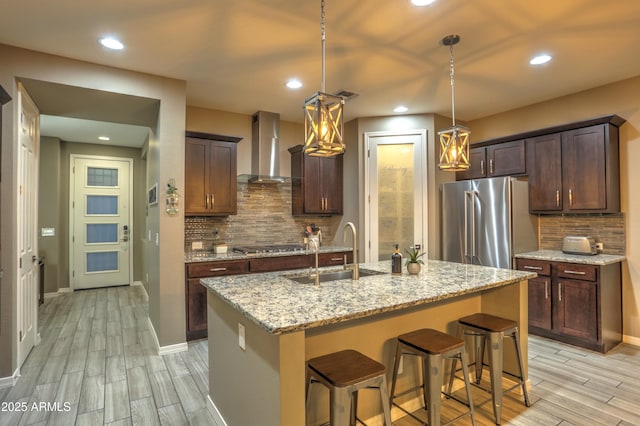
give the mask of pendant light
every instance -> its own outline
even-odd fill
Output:
[[[453,46],[460,41],[459,35],[448,35],[442,39],[442,44],[450,47],[450,76],[452,107],[452,127],[438,132],[440,144],[440,157],[438,166],[440,170],[449,171],[463,171],[469,169],[470,165],[469,158],[469,141],[470,131],[467,127],[456,125],[455,118],[454,79],[454,69]]]
[[[344,153],[345,149],[343,138],[343,106],[345,102],[342,97],[325,93],[325,0],[321,0],[321,37],[322,59],[322,74],[321,90],[305,100],[304,106],[305,120],[305,133],[304,154],[312,156],[329,157]]]

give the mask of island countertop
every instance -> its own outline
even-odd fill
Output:
[[[360,268],[380,271],[386,274],[361,277],[359,281],[347,280],[321,282],[319,286],[294,282],[284,276],[309,273],[307,269],[303,270],[274,272],[258,274],[239,275],[202,279],[201,283],[224,301],[271,334],[280,334],[303,330],[413,307],[512,284],[535,277],[535,273],[432,260],[426,260],[420,273],[414,277],[404,271],[402,276],[390,275],[390,262],[386,261],[360,264]],[[334,267],[321,268],[321,273],[337,269]]]
[[[576,255],[563,253],[562,251],[556,250],[540,250],[538,251],[516,254],[515,257],[528,259],[553,261],[593,265],[608,265],[624,261],[627,257],[619,255],[604,254],[590,255]]]

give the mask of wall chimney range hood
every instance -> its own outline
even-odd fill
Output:
[[[285,181],[285,177],[280,176],[279,159],[280,115],[280,114],[266,111],[258,111],[252,117],[251,175],[240,175],[240,178],[250,183],[281,183]]]

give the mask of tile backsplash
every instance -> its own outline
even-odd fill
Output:
[[[573,215],[549,216],[543,215],[539,216],[540,249],[561,250],[564,236],[574,235],[583,236],[591,236],[598,242],[602,242],[604,246],[603,253],[608,254],[625,255],[625,221],[624,214],[619,214],[595,215]]]
[[[315,216],[295,217],[291,216],[291,183],[288,178],[284,183],[277,184],[237,183],[237,214],[226,217],[185,217],[185,251],[191,251],[192,242],[203,242],[203,249],[210,250],[215,243],[225,243],[230,246],[262,244],[302,243],[306,225],[313,223],[321,229],[324,242],[330,244],[334,238],[335,230],[339,224],[341,217],[321,217]]]

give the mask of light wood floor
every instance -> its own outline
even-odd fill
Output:
[[[107,289],[78,291],[49,299],[40,307],[39,320],[42,342],[32,351],[21,370],[21,377],[13,388],[0,389],[0,425],[188,425],[214,425],[206,406],[205,399],[208,392],[207,340],[190,343],[188,352],[160,356],[156,355],[152,337],[148,330],[148,311],[142,287],[120,287]],[[532,387],[530,394],[534,406],[525,408],[517,394],[504,398],[503,425],[616,425],[623,426],[640,425],[640,348],[624,344],[604,355],[532,336],[529,340],[529,374]],[[477,425],[492,425],[491,406],[489,402],[476,408]],[[455,417],[461,408],[450,399],[443,402],[443,421]],[[34,403],[57,403],[60,410],[32,409]],[[393,423],[397,426],[410,426],[420,424],[408,416]],[[27,411],[6,410],[11,403],[26,404]],[[490,395],[474,390],[474,401],[479,404]],[[455,424],[467,426],[471,422],[465,418]]]

